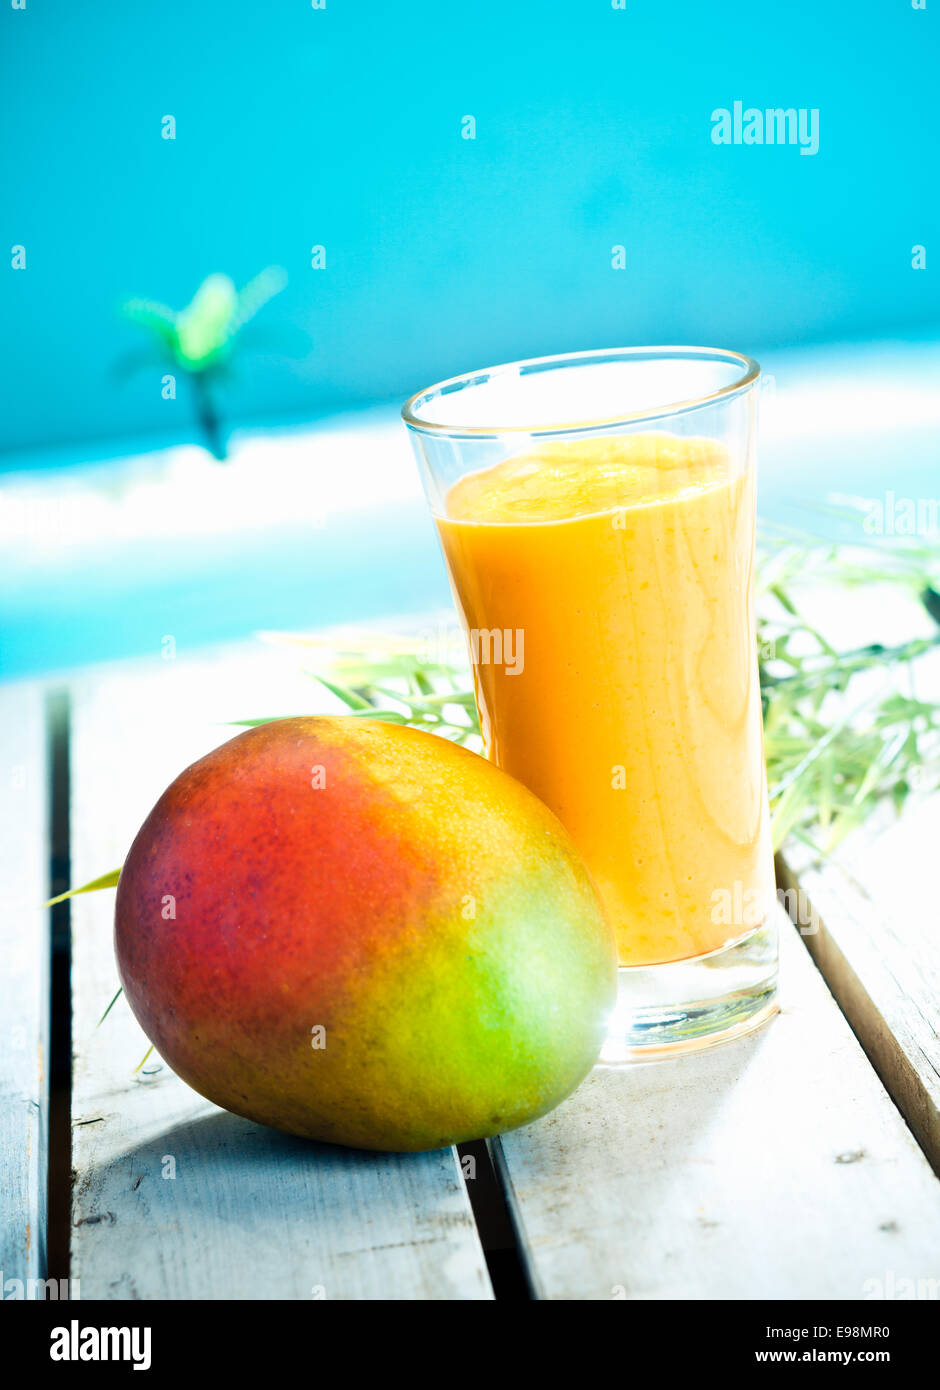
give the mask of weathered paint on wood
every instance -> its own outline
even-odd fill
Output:
[[[940,909],[929,876],[940,845],[940,795],[911,803],[898,821],[886,816],[853,837],[822,865],[795,851],[782,869],[791,888],[797,883],[805,896],[804,915],[811,909],[817,914],[818,930],[805,936],[805,944],[887,1088],[936,1170],[940,1174]]]
[[[883,1081],[939,1174],[940,1170],[940,912],[934,880],[940,837],[940,793],[918,794],[916,788],[899,816],[888,806],[854,832],[822,862],[801,846],[787,847],[780,871],[791,891],[798,886],[804,893],[803,917],[815,910],[818,930],[804,935],[805,943]],[[848,628],[850,622],[858,623],[857,611],[841,596],[831,596],[823,608],[827,631],[849,641],[902,641],[936,631],[922,606],[892,591],[872,590],[866,605],[864,628]],[[912,687],[921,698],[940,694],[940,652],[935,651],[915,662]],[[873,692],[883,683],[883,675],[875,672],[868,680]],[[791,908],[799,909],[799,898],[794,893]]]
[[[299,1141],[236,1118],[200,1099],[154,1056],[137,1077],[133,1073],[148,1044],[122,999],[99,1028],[95,1023],[117,987],[112,942],[113,891],[75,899],[73,910],[74,1095],[72,1273],[84,1298],[488,1299],[493,1295],[455,1150],[406,1156],[369,1154]],[[242,647],[234,660],[164,662],[91,678],[74,689],[72,740],[73,873],[79,882],[119,865],[140,822],[160,792],[184,766],[236,732],[221,720],[337,708],[315,683],[297,673],[297,654],[271,652],[259,646]]]
[[[781,1014],[747,1038],[696,1055],[619,1069],[599,1069],[555,1112],[527,1128],[502,1136],[493,1146],[537,1296],[550,1299],[810,1299],[874,1297],[890,1278],[936,1279],[940,1273],[940,1186],[783,913]]]
[[[47,1143],[48,1126],[49,913],[40,907],[49,894],[46,745],[43,692],[36,684],[27,683],[0,687],[0,1021],[0,1273],[5,1281],[46,1278]]]

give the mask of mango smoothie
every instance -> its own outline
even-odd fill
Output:
[[[465,477],[450,488],[437,522],[458,603],[476,653],[474,680],[486,755],[535,791],[565,823],[593,875],[618,938],[621,965],[634,966],[675,961],[719,950],[760,925],[774,892],[752,606],[754,537],[753,475],[733,471],[723,447],[715,440],[649,433],[549,443]]]

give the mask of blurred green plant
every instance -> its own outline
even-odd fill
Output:
[[[925,691],[918,691],[918,661],[940,646],[940,553],[934,545],[915,542],[850,547],[816,542],[783,529],[763,527],[757,585],[758,636],[765,747],[775,849],[796,840],[820,858],[833,853],[845,838],[886,804],[900,812],[912,791],[940,791],[940,699],[936,677]],[[891,644],[874,642],[848,648],[806,615],[826,585],[831,592],[835,585],[873,595],[881,585],[898,591],[932,620],[922,636]],[[890,613],[904,611],[892,602]]]
[[[198,425],[206,448],[218,461],[227,458],[226,438],[217,407],[217,392],[231,372],[235,356],[245,344],[244,328],[270,300],[285,288],[288,274],[279,267],[267,267],[239,290],[226,274],[210,274],[198,288],[190,304],[178,312],[159,302],[137,298],[127,301],[121,309],[125,318],[141,326],[150,336],[150,347],[125,354],[117,366],[122,375],[157,364],[185,377],[193,394]]]

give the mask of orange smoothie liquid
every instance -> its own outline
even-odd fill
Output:
[[[457,599],[474,651],[475,689],[486,753],[543,799],[566,825],[594,877],[617,936],[621,965],[664,963],[716,951],[761,925],[774,892],[753,617],[754,496],[752,474],[733,474],[722,446],[713,440],[652,433],[542,444],[537,450],[465,477],[451,488],[437,522]]]

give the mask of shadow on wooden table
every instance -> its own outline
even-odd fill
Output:
[[[482,1299],[490,1295],[459,1168],[451,1149],[419,1154],[380,1154],[312,1142],[280,1133],[207,1105],[206,1112],[172,1126],[82,1176],[75,1199],[82,1212],[82,1270],[94,1271],[106,1244],[108,1269],[119,1272],[108,1283],[108,1297],[235,1298],[397,1298],[417,1281],[428,1286],[427,1297],[465,1297],[468,1277]],[[148,1270],[148,1254],[161,1268]]]

